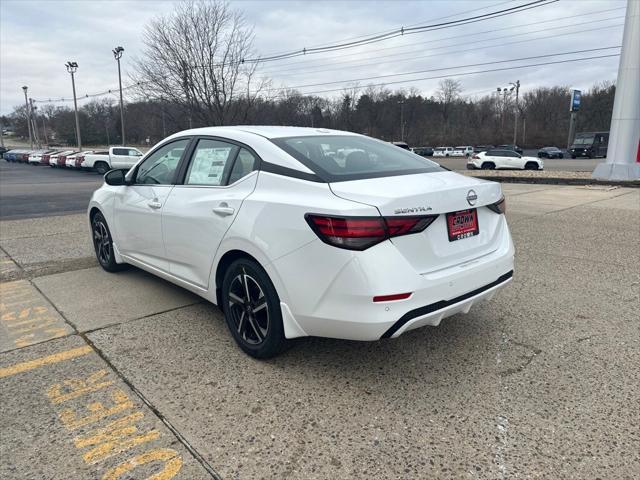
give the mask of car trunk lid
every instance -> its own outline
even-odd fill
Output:
[[[425,230],[419,233],[395,237],[390,240],[413,267],[420,273],[428,273],[463,263],[490,253],[497,248],[501,229],[505,228],[500,215],[485,207],[499,201],[502,195],[501,189],[499,184],[468,177],[452,172],[438,172],[330,183],[333,193],[342,198],[373,206],[385,217],[427,215],[438,214],[438,218]],[[476,209],[479,234],[459,240],[449,241],[446,213]]]

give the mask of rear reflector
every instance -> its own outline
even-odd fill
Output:
[[[374,296],[373,298],[373,302],[386,302],[390,301],[403,300],[408,298],[412,295],[412,291],[408,293],[403,293],[390,295]]]
[[[389,238],[424,231],[439,215],[396,217],[340,217],[311,214],[306,214],[305,218],[312,229],[323,242],[336,247],[354,250],[364,250]]]
[[[489,205],[487,205],[488,208],[496,213],[500,214],[504,214],[506,211],[506,202],[505,197],[502,197],[499,201],[493,204]]]

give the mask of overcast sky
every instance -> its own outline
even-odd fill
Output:
[[[464,95],[486,95],[499,86],[520,80],[523,92],[534,87],[561,85],[587,89],[597,82],[616,80],[618,57],[470,75],[460,73],[510,66],[620,53],[618,49],[606,50],[481,66],[466,65],[621,45],[626,0],[561,0],[555,3],[524,12],[462,26],[406,36],[362,47],[263,64],[261,72],[273,79],[274,87],[297,86],[338,81],[345,83],[299,88],[302,93],[340,88],[350,85],[349,80],[419,71],[424,73],[358,81],[362,87],[370,83],[412,81],[388,86],[393,89],[416,87],[426,96],[434,94],[439,80],[421,78],[444,75],[461,81]],[[142,32],[151,18],[170,12],[175,4],[170,1],[58,1],[0,0],[0,114],[10,113],[14,106],[24,103],[23,85],[29,86],[29,96],[41,100],[71,96],[71,82],[64,65],[68,59],[79,62],[76,83],[78,97],[118,87],[117,66],[110,50],[121,44],[125,49],[123,60],[123,84],[128,84],[132,58],[142,54]],[[232,7],[243,12],[255,31],[254,49],[260,56],[312,46],[331,44],[349,38],[393,30],[404,26],[454,20],[520,5],[529,1],[472,0],[422,1],[247,1],[230,1]],[[339,93],[329,92],[322,95],[331,96]]]

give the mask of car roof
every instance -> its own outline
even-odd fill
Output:
[[[248,133],[260,136],[269,139],[287,137],[329,135],[359,135],[354,133],[344,131],[321,128],[281,126],[263,126],[239,125],[239,126],[205,127],[178,132],[180,136],[187,135],[196,135],[227,136],[239,133]]]

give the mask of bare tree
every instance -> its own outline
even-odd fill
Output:
[[[256,79],[257,62],[246,62],[252,55],[253,31],[247,25],[241,13],[231,9],[227,3],[215,0],[189,1],[177,3],[174,10],[167,15],[155,18],[145,29],[143,37],[145,48],[142,58],[137,60],[135,80],[141,94],[151,98],[162,98],[183,107],[189,118],[189,123],[200,125],[223,125],[246,120],[248,112],[265,83],[263,79]]]
[[[440,104],[443,122],[442,129],[443,136],[445,136],[448,129],[452,106],[455,102],[459,100],[462,89],[461,83],[456,80],[447,78],[440,81],[439,83],[439,87],[436,93],[436,98]]]

